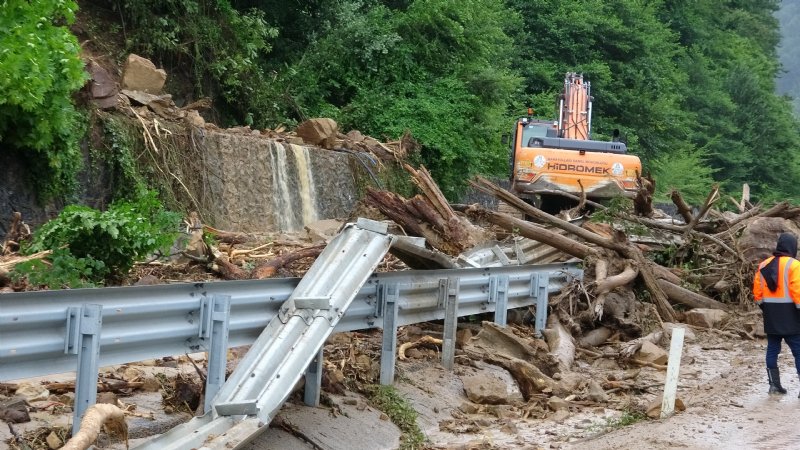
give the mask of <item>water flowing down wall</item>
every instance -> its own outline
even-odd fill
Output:
[[[218,228],[244,232],[301,231],[306,224],[322,219],[347,217],[358,199],[356,177],[361,176],[350,155],[317,148],[287,144],[258,136],[217,133],[207,133],[204,139],[205,157],[204,192],[196,193],[196,197],[204,197],[204,220]]]

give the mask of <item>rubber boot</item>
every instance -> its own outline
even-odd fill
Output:
[[[768,377],[769,383],[769,389],[768,394],[786,394],[787,390],[782,387],[780,379],[780,373],[778,368],[767,368]]]

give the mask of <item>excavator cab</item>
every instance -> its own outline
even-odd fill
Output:
[[[592,100],[590,93],[590,83],[584,82],[582,74],[568,73],[565,79],[565,86],[558,103],[558,121],[547,121],[526,117],[518,119],[511,140],[511,189],[520,197],[549,212],[557,212],[564,202],[565,197],[556,194],[560,191],[578,196],[585,194],[590,199],[599,200],[622,196],[634,197],[636,190],[636,178],[641,172],[641,163],[638,157],[627,154],[627,145],[620,141],[618,131],[612,141],[591,140],[591,122]],[[548,202],[554,205],[548,208]]]

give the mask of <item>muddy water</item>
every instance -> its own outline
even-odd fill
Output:
[[[683,389],[688,409],[666,420],[650,421],[615,430],[597,439],[581,440],[561,448],[576,448],[593,450],[626,448],[649,449],[684,448],[694,449],[800,449],[800,401],[797,397],[800,388],[790,355],[782,354],[779,362],[783,377],[783,384],[790,392],[785,396],[768,396],[763,358],[764,342],[733,342],[729,351],[705,351],[707,357],[698,360],[686,370],[701,382]],[[713,372],[709,378],[703,372]]]
[[[663,393],[664,372],[643,367],[636,384],[647,388],[632,395],[612,395],[608,407],[574,405],[564,420],[521,418],[518,410],[502,418],[483,406],[481,413],[467,415],[459,412],[459,406],[466,401],[460,381],[458,365],[455,373],[449,373],[435,366],[415,365],[401,367],[405,381],[398,383],[398,388],[414,405],[420,415],[418,422],[434,446],[455,448],[460,445],[482,443],[505,449],[551,448],[600,450],[623,449],[800,449],[800,384],[794,374],[791,355],[783,354],[780,360],[784,384],[791,394],[777,397],[766,395],[766,377],[763,365],[764,342],[731,340],[709,334],[698,334],[697,340],[685,345],[677,396],[688,406],[686,410],[664,420],[646,420],[627,426],[614,425],[625,409],[641,409]],[[574,369],[597,379],[619,372],[619,368],[591,366],[586,361],[579,361]],[[451,422],[455,416],[465,419],[462,423],[479,424],[467,432],[454,432],[441,425]],[[474,370],[462,367],[460,371]]]

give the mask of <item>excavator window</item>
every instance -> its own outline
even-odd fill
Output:
[[[521,142],[527,147],[542,147],[543,140],[539,138],[548,137],[551,127],[540,124],[529,124],[524,126],[522,130],[523,133]]]

